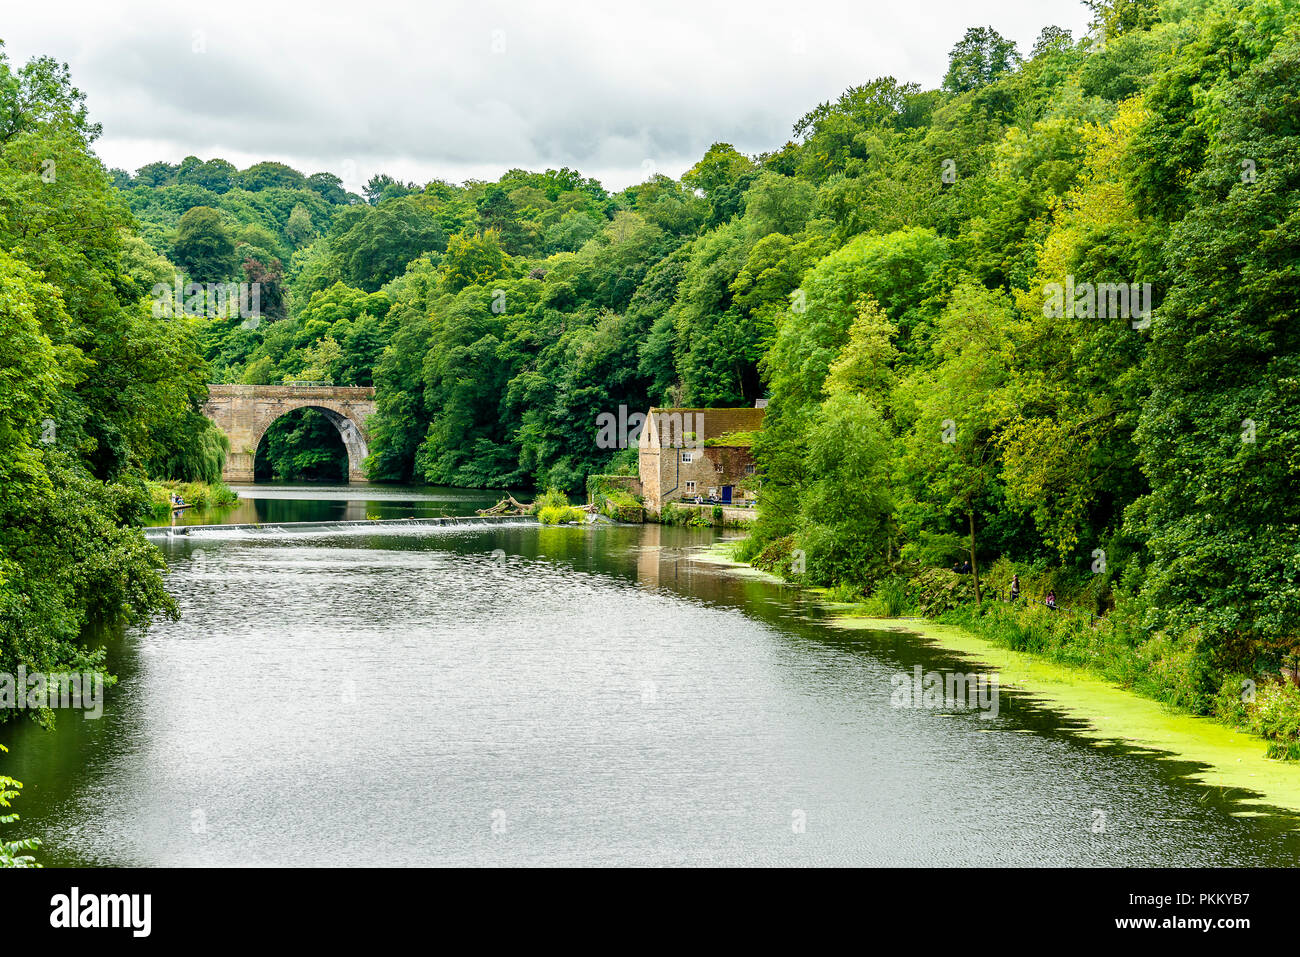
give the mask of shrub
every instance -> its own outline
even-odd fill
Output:
[[[545,525],[558,525],[584,521],[585,513],[580,510],[566,504],[562,506],[547,505],[542,508],[537,514],[538,520]]]
[[[22,852],[36,850],[41,843],[36,839],[22,839],[10,841],[0,837],[0,868],[24,868],[39,867],[31,856]],[[8,809],[11,805],[11,801],[19,795],[22,784],[7,776],[0,774],[0,810]],[[6,825],[18,822],[19,815],[0,813],[0,825]],[[8,750],[0,744],[0,753]]]
[[[751,564],[756,568],[791,579],[796,578],[803,573],[803,569],[798,567],[794,548],[795,540],[793,534],[773,541],[752,557]]]
[[[1215,715],[1228,722],[1246,729],[1268,740],[1267,755],[1272,758],[1295,760],[1300,759],[1300,689],[1286,682],[1274,679],[1263,679],[1253,686],[1253,695],[1243,694],[1244,689],[1251,688],[1243,674],[1231,674],[1226,677],[1215,699]]]
[[[529,509],[531,515],[540,516],[545,509],[568,508],[570,504],[567,494],[552,486],[535,499]]]
[[[670,502],[664,504],[660,514],[660,524],[677,525],[695,527],[711,527],[713,523],[697,509],[683,506]]]
[[[906,580],[893,576],[880,581],[876,586],[868,600],[869,614],[881,617],[898,617],[912,610],[914,601]]]

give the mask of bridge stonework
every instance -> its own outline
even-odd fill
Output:
[[[366,482],[363,464],[368,452],[368,420],[375,410],[374,388],[369,387],[230,385],[214,384],[209,386],[209,399],[201,411],[229,437],[230,447],[222,477],[225,482],[244,483],[254,481],[254,462],[258,446],[267,429],[278,418],[299,408],[311,408],[321,412],[339,431],[348,455],[348,478],[350,482]]]

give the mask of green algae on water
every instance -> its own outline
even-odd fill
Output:
[[[913,633],[923,640],[976,661],[1000,674],[1000,685],[1025,693],[1084,723],[1075,733],[1103,746],[1116,743],[1194,762],[1197,767],[1189,776],[1203,785],[1254,793],[1237,796],[1240,817],[1268,813],[1254,808],[1275,807],[1300,812],[1300,764],[1267,758],[1261,740],[1210,719],[1175,711],[1163,704],[1127,691],[1083,670],[1062,665],[996,645],[955,626],[926,621],[840,616],[826,620],[826,624],[845,630],[903,631]]]
[[[854,604],[829,601],[824,589],[806,589],[832,616],[821,623],[843,630],[902,631],[976,661],[999,673],[999,686],[1029,695],[1082,724],[1072,732],[1102,747],[1117,744],[1151,752],[1154,756],[1187,760],[1197,766],[1190,778],[1232,796],[1238,807],[1233,813],[1242,817],[1265,815],[1274,807],[1300,813],[1300,764],[1265,757],[1263,741],[1210,719],[1180,712],[1117,686],[1082,669],[1069,667],[999,646],[958,627],[917,618],[887,619],[851,615]],[[788,586],[788,582],[734,559],[734,540],[719,542],[693,555],[693,560],[727,567],[731,573]]]

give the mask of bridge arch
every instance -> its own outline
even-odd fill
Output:
[[[209,398],[202,412],[230,438],[230,449],[222,475],[223,481],[241,483],[254,481],[254,462],[258,446],[270,425],[284,415],[302,408],[310,408],[321,412],[338,430],[348,455],[348,481],[365,482],[364,461],[368,453],[368,420],[375,410],[373,387],[299,386],[266,386],[213,384],[209,386]]]

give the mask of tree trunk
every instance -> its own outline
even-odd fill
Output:
[[[975,525],[973,511],[968,513],[970,532],[970,558],[975,598],[977,608],[981,607],[981,597],[978,567],[976,562]]]

